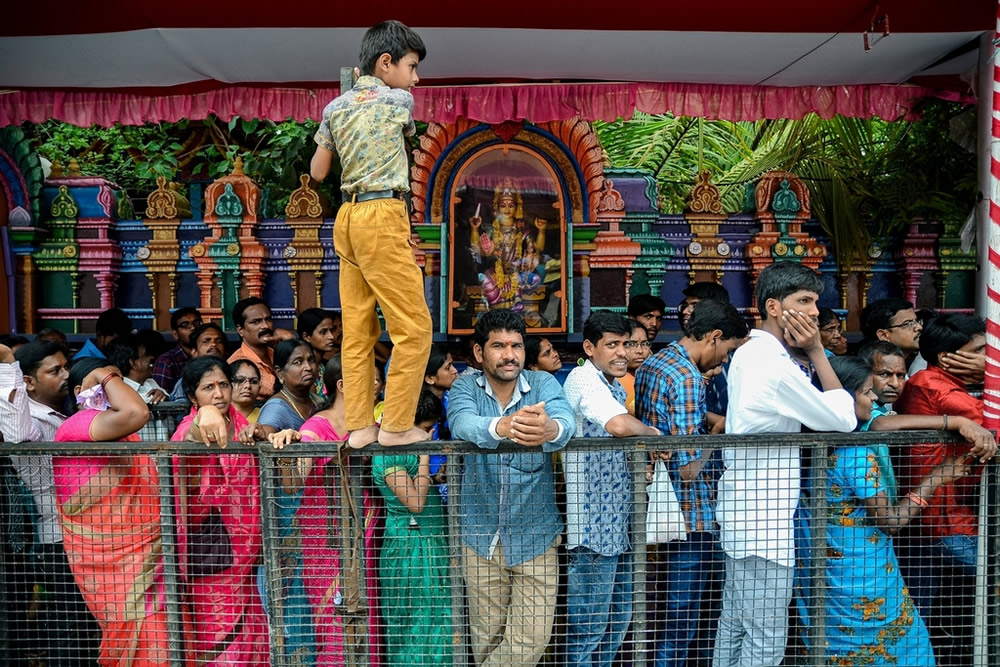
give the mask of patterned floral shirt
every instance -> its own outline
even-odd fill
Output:
[[[408,165],[405,137],[415,134],[415,126],[412,116],[414,102],[412,94],[406,90],[389,88],[378,78],[371,76],[361,76],[353,88],[336,98],[324,108],[322,121],[314,138],[317,144],[340,155],[342,168],[341,189],[348,194],[390,190],[409,191]]]
[[[628,551],[633,489],[627,457],[624,451],[568,451],[563,455],[566,484],[567,512],[567,548],[585,547],[603,556],[616,556]],[[603,373],[588,360],[584,365],[573,369],[569,374],[564,385],[564,392],[576,416],[576,437],[611,437],[604,426],[614,417],[627,413],[625,389],[617,379],[610,383]]]

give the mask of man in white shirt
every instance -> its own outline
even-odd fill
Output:
[[[797,445],[724,449],[726,469],[719,482],[717,516],[726,557],[726,576],[713,667],[765,667],[782,663],[788,635],[787,609],[791,597],[794,563],[793,517],[800,493],[800,459]],[[773,433],[799,433],[803,425],[815,431],[851,432],[856,426],[854,397],[842,388],[825,354],[819,333],[817,301],[824,287],[817,273],[799,263],[779,262],[761,271],[755,291],[763,325],[751,332],[749,341],[736,351],[729,372],[729,409],[725,431],[730,434]],[[807,373],[792,358],[790,350],[809,359],[824,390],[816,389]]]
[[[32,496],[37,514],[36,535],[30,569],[15,576],[31,578],[29,582],[36,595],[35,620],[26,634],[12,644],[25,654],[36,654],[46,657],[48,664],[75,665],[90,664],[96,657],[95,636],[99,636],[99,631],[76,586],[65,555],[54,488],[51,456],[47,454],[10,455],[12,463]],[[8,442],[53,441],[57,430],[66,418],[60,411],[68,394],[68,361],[64,347],[50,340],[36,340],[22,347],[12,356],[6,347],[0,346],[0,432]]]
[[[632,555],[630,551],[629,529],[631,524],[633,484],[626,452],[610,449],[606,451],[569,451],[564,454],[566,490],[568,568],[567,577],[567,610],[566,665],[570,667],[610,666],[622,644],[632,616]],[[585,322],[583,330],[583,348],[588,360],[570,372],[564,384],[564,393],[576,417],[576,437],[626,437],[659,435],[659,431],[629,415],[625,405],[626,392],[618,379],[628,371],[631,324],[624,316],[608,311],[595,311]]]
[[[168,399],[168,394],[153,378],[153,359],[146,347],[135,335],[129,335],[114,341],[107,346],[105,352],[110,363],[118,368],[125,383],[139,394],[147,405],[160,403]],[[151,418],[137,434],[145,442],[166,441],[171,437],[171,428],[174,424],[163,418],[157,419]]]

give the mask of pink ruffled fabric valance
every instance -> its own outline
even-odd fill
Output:
[[[535,84],[417,87],[415,117],[424,121],[452,122],[461,116],[490,124],[519,119],[537,123],[574,118],[611,121],[619,117],[630,117],[634,110],[738,121],[785,118],[796,119],[813,112],[826,119],[838,114],[850,117],[880,117],[887,120],[914,119],[913,104],[916,99],[931,96],[972,103],[971,99],[954,92],[909,85],[865,85],[778,87],[671,83],[630,83]],[[235,116],[275,120],[319,118],[325,105],[338,94],[338,88],[228,86],[209,90],[173,91],[165,95],[152,92],[65,90],[24,90],[0,91],[0,126],[55,118],[80,126],[124,124],[203,119],[211,113],[226,121]]]

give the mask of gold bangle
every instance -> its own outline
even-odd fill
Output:
[[[291,467],[293,464],[293,459],[289,458],[279,458],[275,460],[279,467]]]

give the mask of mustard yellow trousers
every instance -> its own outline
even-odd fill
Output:
[[[384,409],[381,428],[390,432],[406,431],[412,427],[432,342],[432,325],[424,294],[422,274],[415,261],[410,244],[410,226],[404,202],[393,197],[359,202],[347,201],[340,208],[334,225],[334,244],[341,261],[339,283],[343,322],[342,364],[345,394],[346,428],[352,432],[370,425],[374,422],[374,381],[375,365],[374,346],[382,333],[375,303],[381,308],[394,347],[386,384]]]

